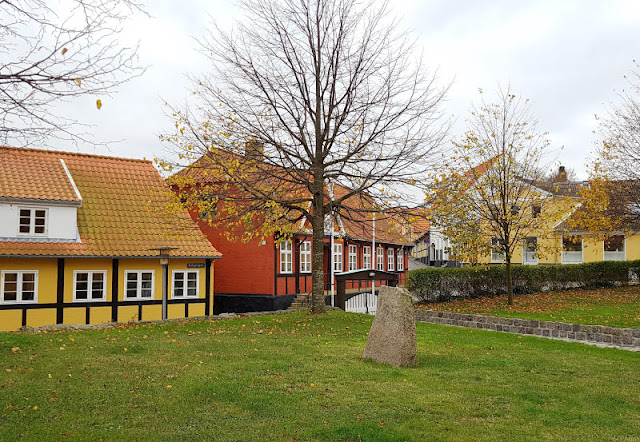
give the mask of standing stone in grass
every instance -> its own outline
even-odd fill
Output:
[[[394,366],[412,366],[416,364],[417,339],[414,311],[410,295],[407,289],[382,286],[379,292],[377,304],[377,311],[369,335],[363,358],[369,358],[378,363],[382,363]]]

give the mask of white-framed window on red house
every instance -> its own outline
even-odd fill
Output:
[[[358,269],[358,265],[357,260],[358,256],[357,251],[358,248],[357,245],[351,244],[348,247],[348,259],[349,271],[353,271]]]
[[[0,299],[1,303],[37,303],[38,283],[38,270],[33,270],[19,271],[10,270],[1,272]]]
[[[388,271],[395,271],[395,262],[394,257],[395,259],[395,253],[394,249],[390,248],[392,249],[388,249],[387,257],[388,263]]]
[[[397,252],[397,271],[404,271],[404,260],[403,251],[402,249],[398,249]]]
[[[280,247],[280,273],[292,273],[292,244],[290,240],[284,240],[279,243]]]
[[[342,272],[343,270],[343,244],[341,243],[334,243],[333,258],[334,256],[334,271],[338,272]]]
[[[380,247],[377,248],[377,270],[382,271],[384,270],[384,248],[380,246]]]
[[[300,273],[310,273],[312,270],[312,263],[311,242],[309,241],[305,241],[300,244]]]
[[[363,249],[363,268],[366,269],[370,269],[372,268],[371,259],[371,246],[364,246]]]

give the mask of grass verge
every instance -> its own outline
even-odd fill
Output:
[[[419,308],[430,310],[483,314],[492,316],[542,320],[630,328],[640,328],[640,288],[636,286],[610,289],[584,290],[579,289],[566,291],[538,293],[530,295],[521,295],[514,297],[514,306],[507,306],[507,295],[490,298],[484,298],[437,303],[419,304]]]
[[[335,311],[318,317],[300,313],[229,320],[137,325],[101,330],[31,334],[0,334],[0,441],[24,437],[34,440],[57,440],[66,436],[81,440],[379,440],[596,440],[634,437],[640,434],[640,359],[636,353],[515,335],[418,323],[418,366],[409,368],[393,368],[361,360],[372,317]]]

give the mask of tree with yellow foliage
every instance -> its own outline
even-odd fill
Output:
[[[545,134],[537,132],[537,121],[531,111],[528,100],[517,97],[508,89],[499,89],[495,103],[482,100],[479,107],[474,106],[468,121],[468,130],[461,139],[453,142],[454,147],[452,158],[444,160],[445,164],[441,173],[436,178],[433,189],[427,197],[434,219],[444,232],[456,246],[459,259],[471,260],[474,255],[491,253],[495,260],[501,258],[506,266],[508,303],[513,305],[513,285],[511,273],[512,258],[516,247],[521,246],[524,239],[533,233],[539,234],[542,223],[543,212],[534,208],[541,207],[543,196],[541,190],[532,185],[542,178],[542,158],[549,144]]]
[[[577,211],[570,221],[573,225],[600,237],[605,237],[613,233],[636,230],[640,227],[640,66],[636,64],[636,71],[629,74],[629,88],[619,95],[620,101],[610,107],[608,115],[600,119],[599,130],[602,141],[590,166],[590,178],[589,185],[581,190],[581,210]]]

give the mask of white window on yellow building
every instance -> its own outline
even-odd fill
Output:
[[[623,261],[626,259],[625,252],[625,239],[624,235],[612,235],[605,239],[603,245],[604,249],[603,260],[608,261]]]
[[[583,263],[583,244],[581,235],[568,235],[562,237],[562,264],[574,264]]]
[[[491,262],[503,262],[505,259],[505,251],[504,242],[502,239],[493,237],[491,244]]]
[[[103,301],[105,299],[106,271],[74,271],[73,292],[73,302],[96,301]]]
[[[125,300],[148,300],[153,299],[154,289],[154,271],[125,271]]]
[[[1,278],[1,288],[0,299],[1,303],[37,303],[38,281],[38,271],[34,270],[28,271],[2,271]]]
[[[199,290],[199,271],[194,271],[174,270],[172,274],[172,293],[173,298],[197,298]]]

